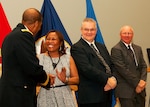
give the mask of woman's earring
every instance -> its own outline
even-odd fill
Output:
[[[59,48],[59,51],[62,51],[61,45]]]

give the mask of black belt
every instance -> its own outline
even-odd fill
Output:
[[[66,86],[68,86],[64,84],[64,85],[52,86],[49,88],[56,88]]]

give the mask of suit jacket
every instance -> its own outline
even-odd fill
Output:
[[[2,45],[2,76],[0,80],[0,107],[36,107],[36,88],[37,83],[43,83],[47,80],[47,76],[42,66],[39,65],[39,62],[36,56],[34,39],[32,34],[25,29],[24,25],[20,24],[18,24],[16,28],[7,36],[6,37]]]
[[[112,60],[117,70],[114,73],[117,78],[117,81],[118,83],[115,91],[116,97],[125,98],[133,98],[136,94],[135,89],[141,79],[146,81],[147,74],[146,67],[147,67],[145,61],[144,61],[142,52],[141,47],[134,44],[132,44],[132,46],[134,50],[138,64],[138,66],[135,66],[134,62],[130,57],[128,54],[127,49],[127,48],[123,42],[121,41],[113,47],[111,51],[111,54]],[[145,90],[140,94],[143,96],[145,96]]]
[[[82,38],[80,40],[71,47],[71,54],[73,57],[77,66],[79,75],[80,83],[79,81],[78,97],[79,103],[83,104],[90,103],[99,103],[103,101],[108,101],[108,103],[111,103],[111,91],[105,92],[104,91],[104,86],[106,85],[108,77],[110,77],[111,76],[104,71],[106,71],[104,66],[96,54],[88,44],[89,43],[85,42]],[[105,60],[110,67],[112,66],[111,59],[107,50],[105,46],[101,44],[96,42],[97,43],[95,43],[98,49]]]

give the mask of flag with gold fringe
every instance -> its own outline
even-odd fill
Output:
[[[64,36],[65,42],[66,45],[71,46],[72,44],[72,43],[62,23],[51,1],[52,0],[44,0],[41,11],[41,13],[43,17],[42,27],[40,31],[36,36],[35,38],[36,42],[36,45],[40,45],[41,43],[43,41],[40,42],[41,39],[38,38],[41,38],[46,35],[49,31],[53,29],[56,30],[60,31]],[[39,49],[36,50],[39,51]],[[38,47],[41,48],[40,46]],[[39,53],[38,51],[37,53]]]

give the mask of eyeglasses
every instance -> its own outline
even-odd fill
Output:
[[[83,30],[87,32],[90,32],[88,31],[92,32],[96,31],[96,28],[89,29],[85,28]]]
[[[125,32],[120,34],[126,35],[130,35],[134,34],[129,32]]]

